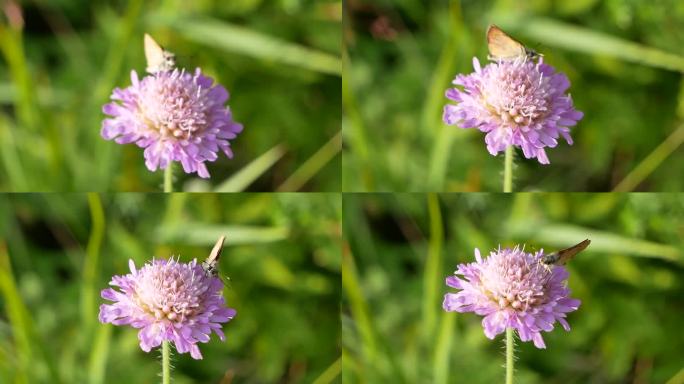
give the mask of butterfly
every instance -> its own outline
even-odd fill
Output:
[[[591,242],[589,239],[585,239],[585,240],[571,247],[546,255],[541,258],[541,263],[542,263],[548,266],[551,265],[564,265],[576,255],[588,247]]]
[[[151,74],[162,71],[167,71],[172,70],[175,66],[175,55],[172,53],[163,49],[149,34],[144,34],[144,48],[147,65],[146,71]]]
[[[217,241],[207,259],[202,263],[202,267],[208,276],[217,277],[218,263],[225,240],[225,236],[221,236]]]
[[[525,47],[522,43],[505,33],[505,32],[495,25],[490,24],[487,30],[487,39],[489,54],[488,59],[496,61],[501,60],[516,60],[521,58],[526,59],[532,59],[541,55],[532,49]]]

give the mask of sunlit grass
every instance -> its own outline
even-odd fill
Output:
[[[190,70],[200,67],[228,89],[231,95],[229,105],[237,121],[244,124],[245,130],[233,144],[234,160],[221,155],[218,161],[208,165],[212,178],[208,181],[176,171],[174,189],[210,191],[241,173],[241,184],[229,184],[230,189],[251,191],[290,190],[334,191],[340,189],[340,152],[327,149],[339,130],[341,61],[339,47],[341,1],[328,1],[292,14],[283,4],[267,3],[235,8],[218,4],[213,9],[206,4],[181,5],[176,2],[166,2],[158,8],[139,0],[133,0],[116,7],[106,3],[84,3],[83,12],[93,15],[92,23],[84,25],[75,9],[63,5],[23,4],[25,16],[32,19],[24,24],[2,24],[0,32],[0,74],[0,102],[7,107],[0,114],[0,191],[158,191],[162,190],[162,172],[151,173],[145,168],[142,150],[132,145],[120,146],[99,137],[104,116],[101,110],[115,87],[129,86],[131,69],[144,74],[142,38],[144,32],[153,34],[176,54],[180,66]],[[285,151],[267,167],[253,167],[253,162],[279,144]],[[308,160],[320,151],[315,168]],[[305,0],[298,0],[289,4],[303,6]],[[33,19],[36,14],[51,16]]]
[[[453,291],[445,285],[445,279],[460,263],[473,262],[473,249],[478,247],[484,257],[492,249],[522,244],[526,250],[551,252],[590,238],[591,245],[566,265],[570,270],[569,289],[583,302],[578,310],[567,317],[572,329],[566,334],[559,326],[545,336],[548,349],[538,350],[527,343],[518,344],[515,379],[524,382],[583,382],[606,379],[619,381],[632,374],[635,362],[647,355],[660,361],[642,374],[651,381],[675,380],[680,374],[682,341],[670,338],[676,332],[683,310],[671,304],[683,291],[677,281],[683,267],[682,240],[678,233],[684,212],[684,201],[681,194],[589,194],[585,193],[449,194],[371,194],[344,195],[345,238],[347,246],[343,259],[343,334],[344,350],[343,375],[348,382],[370,381],[457,383],[462,382],[502,382],[504,378],[503,357],[500,340],[493,343],[484,336],[480,318],[441,310],[443,294]],[[592,359],[591,367],[566,363]]]
[[[331,383],[340,381],[341,366],[339,309],[341,258],[339,246],[341,203],[337,194],[98,194],[0,195],[0,223],[12,223],[10,227],[0,224],[0,320],[0,333],[9,337],[0,338],[0,382],[105,383],[122,380],[128,382],[155,382],[159,371],[158,352],[146,354],[139,349],[136,330],[99,323],[100,290],[108,287],[109,277],[129,273],[129,258],[139,265],[153,258],[179,257],[183,261],[204,260],[218,237],[227,236],[218,272],[227,284],[224,293],[228,304],[238,310],[237,317],[225,327],[226,341],[212,340],[202,346],[203,360],[195,361],[183,354],[173,357],[174,382],[217,382],[224,377],[247,383],[278,382],[296,383],[303,382]]]
[[[570,92],[577,108],[585,113],[584,119],[572,130],[574,145],[560,144],[548,152],[552,164],[545,166],[523,159],[516,163],[515,191],[633,191],[679,191],[682,183],[674,180],[684,169],[681,150],[680,117],[677,109],[679,73],[684,72],[684,58],[679,49],[679,30],[655,16],[668,14],[674,21],[678,17],[666,10],[675,4],[630,4],[621,10],[596,3],[593,7],[577,7],[562,13],[548,1],[518,7],[502,1],[490,7],[456,1],[442,2],[425,8],[416,0],[400,3],[384,3],[371,8],[351,5],[348,10],[349,25],[344,36],[343,81],[345,160],[343,164],[343,188],[347,191],[500,191],[502,160],[487,153],[483,133],[444,125],[441,119],[445,91],[456,74],[472,72],[472,59],[477,56],[483,64],[487,55],[485,31],[488,24],[496,23],[526,44],[544,54],[543,60],[569,76],[571,83]],[[626,21],[621,12],[632,14],[634,18]]]

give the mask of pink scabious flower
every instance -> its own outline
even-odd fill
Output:
[[[226,339],[220,325],[229,321],[236,315],[235,309],[227,308],[222,294],[223,284],[219,278],[208,275],[195,259],[187,264],[172,260],[156,259],[137,270],[133,261],[129,260],[130,273],[123,276],[113,276],[110,285],[119,287],[120,291],[110,288],[102,290],[101,297],[114,303],[100,305],[99,320],[103,323],[111,323],[115,325],[129,325],[140,330],[138,334],[141,349],[146,352],[166,341],[170,341],[174,343],[179,354],[189,352],[194,359],[202,359],[197,342],[207,343],[213,330],[221,340]]]
[[[491,340],[507,328],[514,328],[522,341],[532,340],[536,348],[546,348],[541,331],[551,332],[557,320],[567,332],[571,329],[565,318],[567,313],[577,310],[580,304],[579,300],[568,297],[571,291],[565,286],[569,273],[563,266],[548,266],[541,264],[540,259],[543,255],[543,250],[536,253],[526,253],[517,247],[511,249],[498,249],[483,260],[478,249],[475,249],[476,262],[458,265],[455,275],[447,277],[446,284],[461,291],[454,293],[447,293],[444,298],[443,307],[445,311],[473,312],[484,317],[482,321],[485,335]]]
[[[571,84],[564,74],[555,72],[554,68],[544,63],[541,57],[538,62],[529,59],[505,60],[490,63],[482,69],[477,58],[473,58],[474,73],[467,75],[460,74],[453,80],[453,84],[464,88],[451,88],[446,91],[446,97],[458,104],[448,104],[444,107],[443,120],[447,125],[457,125],[463,128],[476,128],[486,133],[485,142],[490,153],[494,155],[512,145],[521,147],[526,158],[536,158],[542,164],[550,164],[544,147],[556,147],[559,136],[563,137],[568,144],[573,145],[569,127],[574,126],[583,117],[583,113],[574,109],[571,96],[565,93]]]
[[[235,138],[243,129],[242,125],[233,121],[230,109],[224,105],[229,97],[227,90],[219,84],[215,84],[212,78],[203,75],[198,67],[193,75],[182,70],[162,71],[146,76],[140,81],[135,70],[131,72],[131,86],[124,89],[115,88],[111,97],[113,101],[103,106],[103,112],[111,117],[103,121],[101,135],[105,140],[113,140],[120,144],[134,143],[143,149],[147,168],[151,171],[167,168],[172,161],[179,161],[187,174],[197,172],[200,177],[209,178],[209,173],[204,162],[216,160],[220,149],[231,159],[233,155],[229,141]]]

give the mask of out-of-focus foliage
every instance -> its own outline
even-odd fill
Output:
[[[161,189],[162,172],[152,173],[145,168],[142,150],[132,144],[122,146],[100,138],[101,121],[105,117],[101,110],[114,88],[130,86],[130,73],[134,68],[141,77],[144,73],[143,33],[147,32],[176,55],[178,66],[191,70],[198,67],[230,91],[229,105],[236,121],[244,124],[245,130],[233,143],[235,158],[229,161],[222,153],[218,162],[207,163],[213,178],[208,182],[176,170],[176,189],[209,191],[239,175],[240,183],[230,183],[223,189],[259,191],[290,190],[337,191],[341,184],[340,83],[341,0],[290,0],[276,1],[250,0],[86,1],[82,0],[24,1],[4,0],[0,16],[0,190],[13,191],[157,191]]]
[[[485,33],[488,23],[495,23],[528,45],[544,54],[544,61],[568,75],[572,84],[570,90],[577,108],[585,113],[585,118],[571,131],[576,144],[569,146],[563,142],[547,152],[552,164],[543,166],[518,154],[515,171],[514,190],[578,191],[637,190],[660,191],[681,191],[684,162],[684,91],[681,80],[684,63],[684,3],[676,0],[654,1],[508,1],[349,0],[345,9],[343,65],[344,144],[343,189],[350,191],[452,191],[501,190],[503,157],[494,158],[486,151],[483,133],[473,129],[464,130],[441,123],[442,108],[447,101],[443,94],[457,73],[472,73],[472,57],[486,63],[487,51]]]
[[[224,326],[226,342],[213,336],[209,343],[199,345],[205,359],[193,361],[188,354],[172,356],[174,383],[310,383],[320,376],[328,377],[320,383],[338,382],[340,367],[340,322],[339,318],[340,282],[341,201],[335,194],[278,195],[272,194],[185,194],[163,195],[123,194],[114,195],[46,194],[0,196],[0,383],[157,383],[161,368],[159,351],[144,353],[138,345],[137,330],[127,326],[102,325],[97,319],[101,290],[107,287],[112,276],[129,273],[128,260],[133,259],[138,267],[153,257],[179,256],[181,261],[204,260],[220,233],[227,236],[218,272],[228,279],[224,294],[230,307],[237,308],[237,316]]]
[[[472,313],[447,313],[440,308],[444,293],[456,291],[446,286],[445,279],[459,264],[474,261],[474,248],[479,248],[484,256],[497,247],[524,244],[527,249],[558,250],[589,237],[591,245],[568,264],[571,296],[581,300],[581,308],[567,317],[572,331],[566,332],[558,325],[551,333],[542,333],[548,349],[538,350],[530,343],[517,342],[515,383],[680,383],[684,370],[684,339],[680,328],[684,314],[682,277],[684,273],[684,196],[677,194],[520,194],[513,195],[491,194],[456,194],[450,195],[388,194],[346,195],[343,202],[344,236],[348,246],[343,254],[343,374],[346,382],[439,383],[485,383],[504,382],[503,334],[492,342],[484,336],[480,317]]]

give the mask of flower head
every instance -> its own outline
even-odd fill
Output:
[[[197,172],[200,177],[209,178],[209,173],[204,162],[216,160],[220,149],[231,159],[233,154],[228,140],[234,139],[243,128],[241,124],[234,122],[229,108],[224,105],[229,97],[227,90],[222,86],[214,83],[212,78],[203,75],[198,67],[193,75],[182,70],[162,71],[151,74],[139,80],[136,71],[131,72],[131,86],[124,89],[115,88],[111,97],[113,101],[103,106],[103,112],[111,117],[103,121],[101,134],[104,139],[113,140],[120,144],[133,143],[144,149],[147,169],[154,172],[159,168],[164,169],[173,161],[179,161],[186,173]]]
[[[102,290],[101,297],[115,303],[100,305],[99,322],[117,325],[129,325],[140,330],[138,334],[141,349],[146,352],[166,341],[172,341],[179,353],[189,352],[194,359],[202,358],[197,342],[208,343],[212,330],[224,341],[221,324],[229,321],[237,314],[234,309],[226,307],[222,294],[223,284],[219,278],[207,275],[195,259],[187,264],[172,260],[156,259],[137,270],[133,261],[129,260],[130,273],[123,276],[114,276],[109,284],[119,287],[120,291],[110,288]]]
[[[454,275],[445,279],[448,286],[462,290],[457,293],[447,293],[444,298],[443,307],[445,311],[473,312],[484,317],[482,321],[485,335],[491,339],[509,327],[516,329],[521,340],[526,341],[532,340],[537,348],[546,348],[540,331],[550,332],[557,320],[567,332],[571,328],[565,319],[566,313],[579,309],[580,301],[568,297],[570,292],[565,283],[569,275],[567,270],[561,266],[550,267],[541,264],[540,259],[543,255],[543,251],[531,254],[516,247],[512,249],[500,249],[493,252],[483,260],[478,249],[475,250],[476,262],[459,265]]]
[[[458,75],[452,83],[464,89],[453,88],[446,90],[446,97],[458,104],[448,104],[444,107],[443,120],[446,124],[453,125],[457,124],[462,128],[476,128],[486,133],[485,140],[489,152],[494,155],[512,145],[521,147],[526,158],[536,158],[542,164],[550,164],[544,147],[556,147],[558,137],[562,136],[568,144],[573,145],[569,127],[575,125],[583,117],[583,113],[574,109],[572,100],[569,94],[564,94],[571,84],[564,74],[555,72],[554,68],[544,63],[541,57],[538,62],[531,60],[509,60],[490,63],[482,69],[478,60],[474,57],[473,64],[475,72],[468,75]]]

